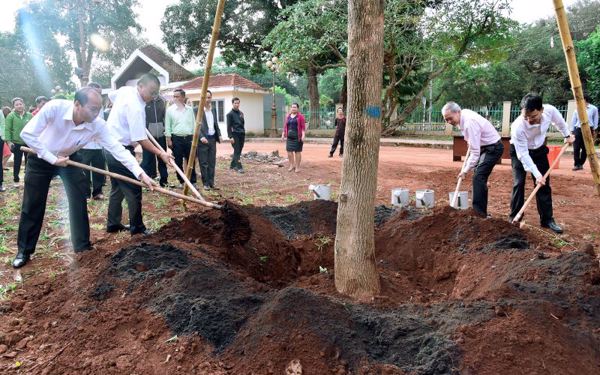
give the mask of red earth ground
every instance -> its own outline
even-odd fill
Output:
[[[326,146],[306,144],[302,171],[294,173],[275,165],[244,160],[247,172],[241,175],[227,170],[228,145],[220,146],[221,159],[216,181],[221,190],[208,196],[225,204],[221,211],[192,207],[186,212],[174,201],[159,213],[172,220],[152,236],[130,238],[93,229],[97,250],[74,256],[66,265],[62,259],[34,259],[22,272],[25,283],[0,305],[0,373],[34,374],[291,374],[291,362],[308,374],[600,374],[600,270],[596,250],[600,244],[600,220],[590,171],[572,172],[570,159],[565,157],[552,180],[555,216],[566,232],[559,237],[538,227],[534,205],[527,211],[528,224],[522,230],[506,222],[510,198],[511,176],[507,160],[492,173],[490,192],[491,219],[478,218],[472,212],[449,209],[446,194],[453,189],[460,164],[451,162],[451,151],[413,148],[381,148],[376,215],[376,255],[382,282],[382,294],[370,303],[357,303],[336,293],[333,281],[333,246],[335,237],[336,203],[311,200],[306,187],[312,183],[331,183],[335,194],[339,185],[341,158],[328,159]],[[437,207],[432,211],[407,210],[397,211],[379,205],[388,204],[393,187],[430,188],[436,192]],[[245,151],[284,152],[284,144],[248,143]],[[67,268],[55,278],[38,270],[51,266]],[[91,220],[101,224],[103,216]]]

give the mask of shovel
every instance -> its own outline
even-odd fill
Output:
[[[459,177],[454,194],[450,203],[450,206],[456,208],[456,202],[458,198],[458,194],[463,178]],[[470,150],[469,148],[465,157],[461,170],[462,171],[466,165],[470,155]]]
[[[142,187],[147,187],[145,184],[135,179],[102,169],[93,167],[80,163],[68,160],[66,165],[69,165],[90,171],[124,181]],[[220,205],[209,202],[174,192],[158,186],[154,186],[153,189],[158,192],[164,194],[183,200],[189,201],[195,203],[208,207],[217,209],[221,209]],[[21,150],[29,153],[36,154],[35,151],[27,147],[21,146]]]

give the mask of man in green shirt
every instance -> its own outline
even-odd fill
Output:
[[[9,143],[14,157],[13,172],[13,179],[15,183],[15,187],[18,187],[20,180],[19,175],[22,161],[24,156],[26,166],[27,160],[27,153],[21,151],[20,147],[25,146],[25,142],[21,138],[20,134],[24,127],[31,119],[33,117],[31,113],[26,111],[23,99],[17,97],[12,100],[13,110],[6,118],[5,123],[5,141]]]
[[[183,160],[185,159],[187,163],[193,163],[195,158],[191,160],[189,158],[195,126],[195,118],[193,108],[185,105],[186,101],[185,91],[181,89],[175,89],[173,94],[174,104],[167,109],[165,119],[165,135],[167,140],[167,144],[173,151],[173,155],[177,165],[183,170]],[[195,184],[197,179],[194,167],[193,169],[190,181]],[[177,174],[178,181],[183,187],[183,179]]]

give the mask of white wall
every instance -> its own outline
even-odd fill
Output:
[[[255,134],[262,135],[264,134],[264,119],[263,100],[264,94],[245,93],[237,92],[235,96],[240,97],[240,109],[244,114],[246,132],[251,132]],[[227,112],[231,111],[232,105],[231,100],[226,105]]]
[[[223,139],[227,139],[226,116],[232,109],[232,98],[236,97],[240,98],[240,109],[244,114],[246,132],[262,135],[264,132],[263,94],[239,92],[237,91],[219,91],[216,89],[212,89],[212,101],[220,100],[224,100],[224,122],[218,122]],[[200,101],[200,94],[188,94],[186,95],[193,101]]]

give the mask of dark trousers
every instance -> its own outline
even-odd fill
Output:
[[[140,186],[131,184],[127,182],[111,178],[111,190],[109,200],[107,226],[108,230],[121,228],[122,222],[122,201],[126,198],[128,207],[130,224],[130,230],[131,234],[143,233],[146,229],[142,219],[142,189]],[[109,152],[104,152],[109,171],[118,174],[135,179],[138,179],[124,165],[117,160]],[[128,148],[133,155],[133,147],[128,147]]]
[[[334,137],[330,152],[330,154],[332,157],[337,148],[339,142],[340,146],[340,150],[339,155],[343,155],[344,147],[344,135],[339,135],[336,133]]]
[[[515,149],[512,144],[510,150],[513,179],[513,186],[511,202],[511,208],[510,219],[514,218],[522,207],[525,200],[525,191],[526,173],[521,162],[517,157]],[[541,224],[547,224],[553,220],[552,196],[551,195],[550,178],[546,178],[546,184],[539,189],[536,195],[536,202]],[[539,171],[543,176],[549,169],[549,162],[547,157],[549,150],[545,145],[535,150],[529,150],[529,154],[533,160]],[[532,176],[535,187],[535,178]]]
[[[154,178],[157,176],[157,155],[147,150],[143,149],[142,156],[142,161],[140,165],[144,171],[149,177]],[[158,157],[158,169],[160,176],[160,185],[166,185],[168,181],[168,173],[166,164]],[[156,138],[156,139],[163,149],[166,150],[166,138],[164,137]]]
[[[205,144],[201,142],[198,143],[198,148],[197,155],[199,160],[201,176],[202,180],[204,186],[214,187],[214,183],[216,160],[216,138],[208,138],[208,143]]]
[[[190,161],[189,157],[191,150],[193,135],[186,136],[182,136],[172,135],[171,139],[173,147],[172,148],[175,161],[178,167],[183,170],[183,160],[187,160],[186,161],[188,165],[195,160]],[[192,170],[190,181],[195,184],[197,180],[195,169],[195,166]],[[183,179],[177,174],[178,181],[182,184],[184,183]]]
[[[575,128],[574,130],[575,140],[573,144],[574,166],[583,166],[585,163],[587,157],[587,153],[585,147],[584,141],[581,128]]]
[[[240,161],[241,156],[245,141],[245,133],[233,132],[232,135],[232,139],[235,141],[232,145],[234,151],[230,166],[231,169],[236,169],[240,170],[244,168],[243,167]]]
[[[4,169],[1,164],[0,167],[0,185],[1,187],[4,181],[3,178],[4,173]],[[3,153],[4,147],[4,141],[1,137],[1,134],[0,136],[0,151],[2,151]],[[4,160],[2,159],[0,159],[0,160]]]
[[[21,150],[20,147],[26,145],[14,143],[11,149],[13,153],[13,179],[15,183],[20,181],[19,175],[21,167],[23,157],[25,161],[25,165],[27,165],[28,153]]]
[[[81,158],[81,163],[104,170],[106,169],[106,162],[103,151],[102,149],[82,149],[77,152]],[[106,182],[106,177],[104,175],[86,170],[83,170],[86,176],[87,188],[87,197],[94,197],[102,193],[102,188]]]
[[[69,219],[71,239],[75,252],[90,249],[90,233],[86,199],[87,187],[85,175],[81,169],[72,166],[62,167],[54,166],[34,155],[30,155],[27,162],[21,213],[18,231],[18,249],[30,255],[34,253],[37,241],[42,228],[50,182],[54,176],[59,175],[63,181],[69,205]],[[80,157],[76,154],[72,154],[70,160],[81,162]]]
[[[488,189],[487,185],[488,179],[494,167],[500,159],[504,150],[504,145],[500,141],[494,144],[482,147],[480,157],[477,166],[475,167],[472,181],[473,185],[473,209],[477,212],[484,216],[487,216],[488,194]]]

